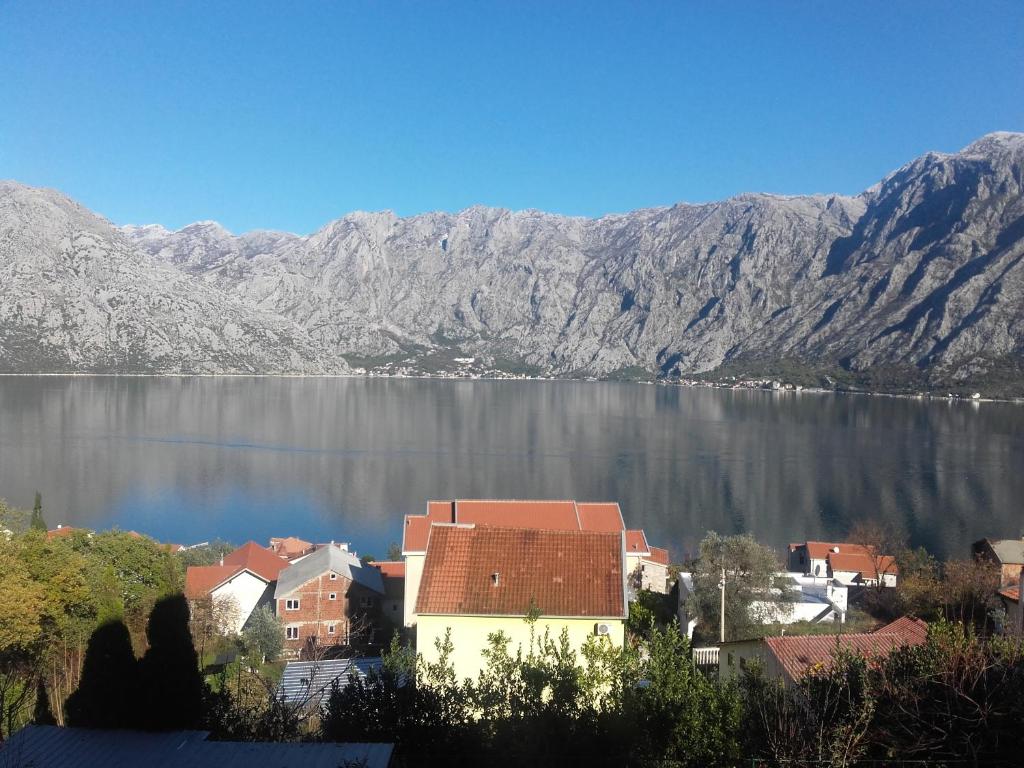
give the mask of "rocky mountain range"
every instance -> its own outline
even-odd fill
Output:
[[[649,209],[591,219],[481,207],[401,218],[391,213],[350,213],[307,237],[261,230],[236,236],[210,221],[171,231],[156,225],[118,228],[56,192],[0,182],[0,369],[10,372],[275,373],[333,373],[401,367],[424,372],[458,370],[470,360],[487,370],[580,377],[783,376],[809,383],[906,389],[987,387],[1002,392],[1024,392],[1024,134],[994,133],[953,154],[927,153],[856,197],[745,195],[714,203]]]

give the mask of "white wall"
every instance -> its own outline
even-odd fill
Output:
[[[244,625],[266,591],[268,586],[267,582],[248,571],[242,571],[211,593],[212,600],[224,606],[228,601],[233,601],[237,612],[232,618],[234,619],[226,629],[235,633],[240,633]]]
[[[405,557],[406,568],[405,575],[404,610],[404,626],[409,627],[416,625],[415,608],[425,560],[425,554],[410,554]]]

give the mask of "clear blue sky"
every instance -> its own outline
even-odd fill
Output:
[[[58,188],[117,223],[161,223],[175,228],[198,219],[216,219],[235,232],[264,227],[308,233],[347,211],[392,209],[402,215],[485,204],[591,216],[681,201],[708,201],[747,191],[856,193],[925,150],[953,151],[992,130],[1024,130],[1024,2],[840,2],[490,3],[138,2],[0,0],[0,177]]]

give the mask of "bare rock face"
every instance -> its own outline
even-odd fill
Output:
[[[936,386],[1024,376],[1024,206],[1024,134],[993,133],[953,155],[923,155],[857,197],[745,195],[717,203],[645,210],[593,220],[480,207],[404,218],[388,213],[352,213],[305,237],[261,230],[235,237],[214,222],[201,222],[172,233],[158,226],[122,228],[119,233],[57,195],[10,185],[0,188],[1,267],[56,260],[61,253],[94,254],[90,240],[61,240],[68,228],[87,230],[103,243],[104,264],[123,263],[133,279],[124,285],[107,272],[88,273],[91,290],[132,297],[145,320],[113,342],[91,323],[89,335],[61,336],[79,322],[53,313],[55,303],[38,277],[23,276],[21,291],[48,320],[9,325],[8,316],[24,299],[3,286],[3,333],[22,327],[23,341],[44,340],[52,359],[87,368],[127,345],[143,367],[157,351],[180,366],[195,353],[211,371],[220,365],[266,371],[343,368],[345,359],[366,365],[388,360],[414,361],[425,371],[446,355],[474,355],[496,367],[572,376],[666,376],[768,369],[784,360],[788,369],[820,374],[821,380],[883,381],[898,386]],[[225,330],[193,305],[202,298],[238,314],[233,321],[246,340],[245,362],[220,357],[199,338],[233,349]],[[92,225],[56,223],[40,208],[28,219],[17,197],[36,196]],[[82,278],[66,267],[56,277],[64,306]],[[11,358],[10,342],[1,340],[8,367],[25,369],[39,363]],[[151,304],[159,294],[174,306],[159,311]]]
[[[0,372],[192,373],[319,372],[346,370],[344,362],[325,358],[303,328],[282,316],[257,310],[245,301],[205,285],[176,267],[154,262],[111,225],[58,193],[0,182]]]

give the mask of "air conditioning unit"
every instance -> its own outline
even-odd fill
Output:
[[[600,636],[607,636],[611,634],[611,626],[606,623],[597,623],[595,626],[595,635]]]

